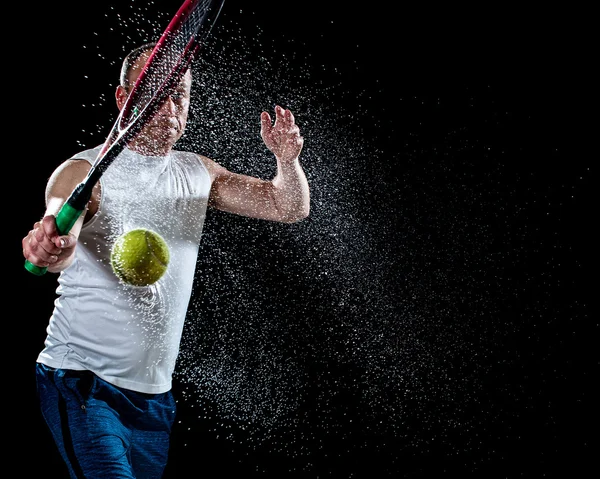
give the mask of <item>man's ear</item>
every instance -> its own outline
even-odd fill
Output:
[[[125,88],[121,85],[119,85],[116,90],[115,95],[117,105],[119,110],[121,110],[125,104],[126,101],[128,96],[128,93]]]

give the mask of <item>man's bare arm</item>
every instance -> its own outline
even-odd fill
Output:
[[[261,116],[261,135],[266,146],[275,156],[277,163],[277,172],[274,178],[270,181],[230,172],[214,162],[210,162],[210,168],[213,178],[213,183],[210,202],[215,208],[237,214],[257,218],[290,223],[302,220],[310,214],[310,195],[308,182],[300,163],[299,156],[303,146],[303,141],[291,111],[276,106],[276,120],[273,126],[269,113],[263,112]]]

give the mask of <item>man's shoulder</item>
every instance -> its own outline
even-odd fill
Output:
[[[182,149],[172,149],[171,152],[176,157],[187,157],[198,158],[200,155],[191,151]]]
[[[217,170],[220,166],[213,160],[203,155],[185,150],[172,150],[175,156],[180,163],[189,165],[194,168],[198,167],[210,176],[211,180],[214,179]]]
[[[205,167],[207,166],[207,163],[212,162],[209,158],[203,155],[193,152],[186,150],[177,150],[173,149],[172,153],[178,161],[186,162],[195,164],[199,164]]]
[[[82,150],[72,155],[68,160],[79,160],[83,159],[93,163],[97,158],[102,147],[102,145],[98,145],[94,147]]]

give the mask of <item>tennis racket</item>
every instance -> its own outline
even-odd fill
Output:
[[[67,234],[85,209],[87,204],[91,198],[93,187],[113,161],[148,122],[158,110],[164,101],[177,87],[214,25],[224,4],[224,0],[185,0],[157,42],[117,118],[98,155],[84,180],[78,184],[61,208],[56,217],[57,228],[60,235]],[[46,273],[47,268],[37,266],[25,260],[25,268],[31,273],[40,276]]]

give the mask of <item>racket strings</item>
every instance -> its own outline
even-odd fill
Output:
[[[168,96],[176,89],[185,73],[189,68],[203,40],[207,38],[223,6],[224,0],[186,0],[165,30],[148,58],[102,148],[88,175],[87,180],[95,182],[127,143],[137,134],[160,107]]]
[[[148,60],[144,71],[138,80],[120,123],[122,128],[126,127],[138,114],[148,106],[160,91],[166,98],[168,92],[166,90],[176,88],[178,82],[191,63],[196,49],[197,37],[199,32],[203,26],[208,30],[212,25],[206,22],[215,3],[213,0],[200,0],[190,3],[190,8],[184,10],[171,22],[175,27],[166,30]]]

